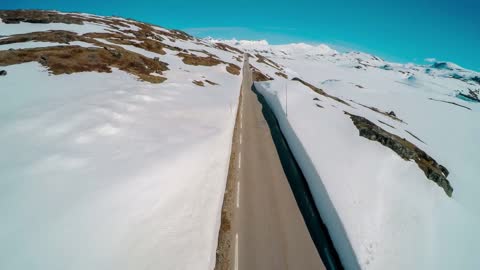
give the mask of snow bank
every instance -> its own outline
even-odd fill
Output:
[[[270,83],[255,83],[256,88],[265,98],[275,114],[282,132],[287,140],[289,146],[304,174],[314,198],[316,204],[324,222],[327,224],[330,236],[331,236],[338,254],[340,256],[343,266],[347,269],[358,269],[356,258],[347,236],[343,225],[330,198],[329,194],[324,185],[322,180],[313,163],[304,145],[297,135],[290,123],[285,112],[283,100],[286,96],[272,89]]]
[[[115,71],[111,74],[89,73],[49,76],[39,64],[29,63],[4,68],[9,72],[1,81],[4,104],[1,108],[0,138],[4,155],[0,156],[0,215],[5,218],[0,227],[0,269],[142,269],[152,267],[164,269],[211,269],[214,264],[220,212],[228,166],[238,92],[240,79],[216,76],[211,79],[224,85],[199,89],[189,81],[165,83],[159,86],[141,82],[120,71]]]
[[[480,104],[463,100],[457,97],[457,92],[468,92],[468,88],[475,88],[475,83],[464,79],[476,76],[476,72],[465,70],[455,70],[461,77],[451,76],[451,70],[434,70],[430,67],[411,64],[390,63],[372,55],[355,52],[333,55],[294,54],[276,55],[267,51],[263,54],[281,66],[290,79],[297,76],[352,105],[347,106],[315,92],[298,82],[288,81],[288,120],[285,116],[285,80],[277,77],[274,81],[257,84],[258,88],[273,108],[290,145],[306,176],[318,207],[331,234],[340,256],[347,269],[463,269],[480,269],[480,261],[475,254],[480,237],[477,229],[480,225],[480,209],[477,198],[480,152],[478,141],[480,134],[480,126],[475,124],[479,120]],[[452,198],[447,197],[441,188],[427,178],[414,162],[401,159],[395,152],[377,142],[361,137],[358,130],[344,111],[364,117],[385,130],[408,140],[422,149],[450,171],[448,178],[454,189]],[[369,108],[374,108],[386,113],[393,111],[402,123]],[[272,68],[255,62],[256,67],[269,74],[273,72]]]
[[[391,106],[407,123],[404,127],[427,141],[428,145],[418,142],[403,130],[399,130],[402,126],[397,122],[360,106],[349,107],[317,94],[298,82],[288,82],[288,119],[285,115],[285,80],[256,84],[276,114],[283,132],[306,177],[318,208],[330,233],[342,261],[346,269],[474,269],[478,269],[480,265],[476,252],[480,236],[476,229],[480,226],[480,217],[473,190],[477,190],[478,182],[474,180],[478,174],[478,147],[477,140],[480,133],[478,126],[469,125],[478,115],[480,108],[476,106],[474,112],[454,107],[448,110],[440,103],[430,102],[419,93],[388,91],[360,90],[356,87],[334,81],[323,84],[331,94],[350,98],[383,108]],[[359,136],[357,130],[344,111],[364,116],[390,132],[397,133],[418,145],[451,171],[449,178],[454,188],[453,198],[449,198],[436,184],[428,180],[413,162],[406,162],[388,148]],[[438,134],[436,125],[446,124],[455,130],[457,144],[448,144],[450,135],[446,133]],[[319,72],[319,65],[315,70],[304,67],[301,71],[309,80],[322,79],[308,75],[308,70]],[[345,77],[337,70],[331,70],[337,78],[352,80],[356,77]],[[444,120],[436,123],[429,121],[426,127],[421,128],[425,120],[437,118]],[[397,128],[383,126],[378,119]],[[424,110],[420,117],[418,109]],[[371,82],[375,77],[367,77]]]
[[[241,78],[225,71],[226,63],[211,67],[185,65],[174,50],[165,49],[166,56],[132,46],[120,45],[126,49],[167,63],[169,70],[161,74],[168,79],[159,85],[137,80],[135,76],[113,68],[111,73],[84,72],[67,75],[52,75],[40,64],[33,62],[2,67],[8,74],[0,77],[0,92],[2,99],[0,110],[0,143],[3,153],[0,158],[0,269],[213,269],[226,181]],[[60,30],[72,31],[80,34],[94,32],[137,30],[136,26],[114,29],[108,26],[88,23],[81,25],[52,23],[48,24],[0,24],[0,35],[27,33],[35,31]],[[164,42],[185,50],[205,50],[226,62],[232,62],[236,54],[215,49],[212,44],[168,39]],[[30,48],[61,45],[53,42],[25,42],[0,46],[0,50]],[[194,80],[209,80],[217,84],[202,87],[192,84]],[[82,42],[71,42],[70,45],[93,46]]]

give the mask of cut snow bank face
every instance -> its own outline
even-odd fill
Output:
[[[7,72],[0,77],[2,101],[0,108],[0,138],[2,153],[0,157],[0,214],[3,218],[0,227],[0,269],[213,269],[221,211],[241,77],[228,72],[242,53],[219,49],[216,44],[198,40],[174,30],[167,31],[134,21],[81,14],[47,13],[51,16],[12,13],[7,16],[3,10],[0,14],[13,23],[0,23],[0,35],[7,35],[0,40],[0,69]],[[85,18],[89,20],[102,20],[101,27],[92,27],[91,23],[76,24]],[[207,66],[201,57],[216,58],[215,65]],[[178,55],[180,51],[189,55],[192,62],[187,63]],[[47,20],[64,20],[72,23],[55,23]],[[32,23],[24,22],[39,19],[47,21]],[[205,82],[202,88],[195,81]],[[45,31],[35,35],[31,31]]]
[[[346,269],[480,269],[480,261],[475,254],[479,240],[480,210],[477,198],[480,152],[478,141],[480,137],[480,125],[476,125],[480,112],[480,103],[464,100],[457,97],[456,92],[465,93],[480,86],[474,82],[448,76],[443,72],[426,74],[430,67],[390,63],[372,55],[355,53],[309,57],[297,57],[292,54],[283,56],[257,52],[278,64],[288,77],[288,81],[282,78],[256,84],[257,89],[263,94],[274,111],[290,146],[308,180],[314,199]],[[453,190],[450,198],[447,191],[421,166],[428,165],[413,157],[409,158],[390,142],[384,140],[387,135],[415,145],[447,170],[439,173],[446,175]],[[355,123],[350,115],[356,115],[383,129],[385,136],[377,138],[380,133],[362,133],[363,124]],[[264,73],[270,74],[275,71],[271,66],[255,62],[255,56],[249,61]],[[462,69],[462,75],[466,78],[477,76],[475,72]],[[290,81],[297,76],[315,88],[297,81]],[[288,96],[288,118],[284,115]]]

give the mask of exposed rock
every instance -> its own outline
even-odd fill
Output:
[[[480,76],[475,76],[471,78],[471,80],[479,84],[480,84]]]
[[[232,56],[233,58],[239,62],[243,62],[242,58],[244,57],[241,56]]]
[[[276,75],[282,77],[286,79],[288,79],[288,77],[285,73],[281,72],[275,72]]]
[[[354,101],[355,100],[349,100],[352,102],[365,108],[367,108],[377,113],[381,114],[390,118],[394,120],[398,121],[402,123],[406,123],[401,119],[399,119],[396,115],[394,111],[390,111],[390,112],[383,111],[377,108],[372,106],[368,106]]]
[[[209,83],[211,85],[219,85],[219,84],[209,80],[205,80],[205,82]]]
[[[480,90],[473,90],[469,89],[468,88],[469,92],[468,94],[458,93],[458,96],[463,97],[463,98],[469,100],[467,101],[480,102],[479,95]]]
[[[293,81],[298,81],[308,87],[315,92],[319,94],[332,99],[343,104],[351,107],[351,105],[343,100],[335,96],[330,95],[323,90],[303,80],[296,77],[291,80]]]
[[[425,142],[411,132],[407,130],[405,130],[406,132],[419,141],[425,144],[427,144]]]
[[[227,51],[230,52],[235,52],[243,55],[244,52],[239,49],[229,45],[222,43],[215,43],[215,47],[221,50]]]
[[[466,106],[462,105],[459,104],[454,102],[442,100],[435,99],[433,98],[429,98],[429,100],[430,100],[446,103],[454,105],[460,107],[470,110],[472,110],[472,109]]]
[[[280,65],[276,63],[268,58],[260,54],[256,54],[258,64],[259,63],[263,63],[273,68],[278,70],[279,71],[283,71]]]
[[[43,55],[41,56],[40,57],[40,58],[38,62],[44,66],[47,66],[48,64],[48,60],[47,56]]]
[[[192,80],[192,83],[198,86],[204,87],[205,86],[203,82],[198,80],[194,80],[193,82]]]
[[[359,131],[359,135],[373,141],[379,142],[392,150],[405,160],[413,160],[425,174],[427,178],[431,180],[441,187],[450,198],[453,192],[453,188],[447,178],[449,172],[445,167],[439,164],[431,157],[418,147],[407,140],[384,130],[367,119],[362,117],[345,112],[345,114],[349,115],[355,125]]]
[[[240,70],[241,70],[239,66],[235,65],[236,64],[229,63],[226,68],[227,72],[229,72],[229,73],[234,75],[238,75],[240,74]]]
[[[380,123],[390,127],[390,128],[395,129],[395,127],[387,123],[380,120],[377,121],[380,122]]]
[[[0,70],[0,76],[6,76],[7,75],[7,71],[5,70]]]
[[[253,77],[253,81],[266,81],[273,80],[273,78],[272,78],[267,74],[262,73],[260,70],[251,65],[250,64],[251,71],[252,69]]]
[[[383,65],[385,66],[380,67],[381,69],[388,70],[393,70],[393,67],[387,64]]]

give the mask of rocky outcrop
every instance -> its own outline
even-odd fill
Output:
[[[275,75],[282,77],[286,79],[288,79],[288,77],[285,73],[281,72],[275,72]]]
[[[370,110],[388,117],[399,122],[404,123],[405,123],[404,121],[397,117],[394,111],[384,111],[372,106],[368,106],[354,101],[355,100],[349,100],[352,102],[365,108],[370,109]]]
[[[7,75],[7,71],[5,70],[0,70],[0,76],[6,76]]]
[[[262,63],[267,65],[279,71],[283,71],[282,67],[278,64],[266,57],[260,54],[255,54],[256,58],[257,56],[257,61],[258,63]]]
[[[267,81],[272,80],[274,79],[267,74],[262,73],[260,70],[251,65],[250,66],[252,73],[253,81]]]
[[[454,105],[460,107],[470,110],[472,110],[472,109],[466,106],[462,105],[459,104],[454,102],[442,100],[431,98],[428,99],[430,100],[440,102],[441,102]]]
[[[351,105],[343,100],[335,96],[330,95],[323,90],[299,78],[296,77],[291,80],[293,81],[298,81],[308,87],[312,90],[318,94],[319,94],[334,100],[343,104],[351,107]]]
[[[238,75],[240,74],[240,70],[241,70],[239,66],[235,65],[236,64],[229,63],[226,68],[227,72],[228,72],[233,75]]]
[[[198,86],[204,87],[205,86],[204,82],[197,80],[193,80],[192,83]]]
[[[470,79],[478,84],[480,84],[480,76],[475,76]]]
[[[457,94],[461,97],[470,101],[476,102],[480,102],[479,95],[480,90],[473,90],[469,89],[468,88],[469,92],[468,94],[461,93]]]
[[[429,155],[415,145],[407,140],[384,130],[367,119],[362,117],[345,112],[345,114],[349,115],[355,125],[359,131],[359,135],[373,141],[376,141],[389,148],[399,155],[403,160],[413,160],[424,173],[428,179],[434,182],[443,189],[446,194],[451,197],[453,192],[453,188],[447,178],[449,171],[443,166],[439,164]]]

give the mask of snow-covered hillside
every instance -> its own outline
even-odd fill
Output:
[[[200,40],[181,32],[124,19],[89,15],[31,11],[17,12],[0,11],[0,91],[2,98],[0,109],[0,215],[0,269],[213,269],[220,216],[241,79],[239,75],[242,53],[226,45]]]
[[[339,53],[321,46],[288,45],[270,46],[264,42],[223,41],[238,46],[251,54],[250,63],[268,77],[282,73],[289,79],[277,76],[274,80],[255,84],[273,108],[290,145],[308,180],[318,207],[330,232],[343,263],[347,269],[480,269],[480,260],[477,255],[480,238],[480,205],[478,201],[480,166],[480,106],[477,89],[480,89],[480,74],[445,62],[434,63],[430,66],[390,63],[372,55],[357,52]],[[286,102],[288,97],[288,118]]]
[[[476,246],[480,241],[480,205],[477,200],[480,153],[479,97],[480,74],[447,62],[436,62],[426,66],[392,63],[372,55],[356,52],[340,53],[324,45],[313,46],[308,44],[270,45],[265,41],[224,41],[196,38],[182,32],[125,19],[84,14],[37,11],[0,11],[0,146],[0,269],[213,269],[221,209],[241,81],[240,72],[244,51],[249,54],[257,88],[273,108],[290,145],[306,176],[318,206],[346,269],[480,269]]]

